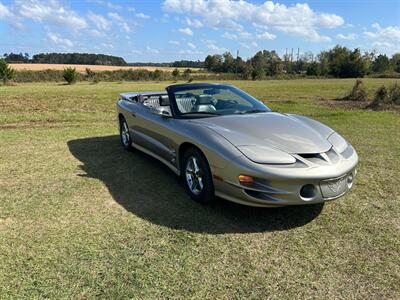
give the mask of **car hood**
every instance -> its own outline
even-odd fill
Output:
[[[274,148],[290,153],[299,153],[303,154],[310,153],[320,153],[328,151],[332,146],[327,139],[334,131],[326,126],[314,120],[301,116],[284,114],[272,112],[262,113],[223,116],[198,119],[192,121],[200,124],[212,130],[225,138],[239,149],[245,146],[256,146]]]

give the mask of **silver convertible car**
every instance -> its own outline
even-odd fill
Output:
[[[252,206],[269,207],[320,203],[340,197],[352,188],[356,172],[358,157],[354,148],[342,137],[332,129],[316,121],[304,116],[274,112],[258,100],[234,86],[223,84],[197,83],[195,84],[178,84],[167,87],[165,92],[131,92],[121,94],[117,106],[121,142],[126,151],[135,148],[148,154],[159,160],[181,177],[184,185],[191,198],[202,203],[210,202],[217,196],[235,202]]]

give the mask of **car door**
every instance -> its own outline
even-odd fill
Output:
[[[176,126],[176,121],[174,118],[162,116],[154,113],[153,109],[147,106],[142,103],[138,103],[138,106],[134,116],[131,117],[135,118],[134,124],[136,124],[133,134],[133,142],[154,154],[158,157],[174,165],[176,160],[176,153],[172,139],[174,132],[173,128]]]

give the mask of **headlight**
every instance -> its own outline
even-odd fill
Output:
[[[330,136],[329,136],[328,140],[332,145],[338,153],[342,153],[348,146],[348,144],[345,139],[335,132]]]
[[[253,161],[257,163],[266,164],[292,164],[296,162],[295,158],[289,154],[279,150],[263,146],[247,145],[249,146],[238,146],[239,150],[248,158]]]

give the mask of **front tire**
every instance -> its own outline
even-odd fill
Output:
[[[123,147],[126,151],[132,151],[133,147],[132,146],[132,141],[129,129],[129,127],[124,117],[121,117],[120,120],[120,140]]]
[[[194,148],[190,148],[184,153],[182,161],[182,166],[181,171],[183,183],[187,192],[194,201],[201,203],[211,203],[214,199],[214,188],[210,169],[207,161],[203,154],[198,150]]]

